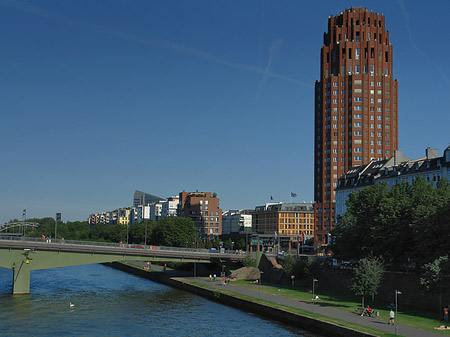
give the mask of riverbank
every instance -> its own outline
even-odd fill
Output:
[[[391,336],[393,333],[376,329],[337,318],[322,314],[319,307],[311,308],[314,311],[308,311],[283,302],[282,298],[275,298],[263,293],[256,293],[250,290],[242,289],[236,286],[231,286],[223,287],[218,283],[210,282],[201,278],[182,277],[176,276],[172,273],[165,273],[152,270],[145,270],[137,265],[118,263],[106,264],[120,270],[196,294],[214,301],[250,312],[316,333],[325,336]]]

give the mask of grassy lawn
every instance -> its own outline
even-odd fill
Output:
[[[304,316],[331,323],[359,331],[379,336],[387,337],[396,335],[389,333],[380,330],[374,329],[349,322],[333,318],[301,309],[294,308],[280,304],[249,296],[238,293],[233,292],[230,288],[224,289],[218,289],[208,285],[202,283],[196,282],[188,282],[191,284],[196,286],[225,294],[251,302],[258,303]]]
[[[450,330],[439,331],[434,328],[444,324],[442,320],[437,319],[427,311],[422,311],[416,308],[402,307],[398,312],[396,323],[432,332],[450,336]],[[314,302],[318,305],[348,312],[356,313],[357,308],[361,308],[361,298],[354,296],[342,296],[330,293],[321,289],[314,293],[322,299]],[[313,295],[310,293],[306,292],[306,288],[296,288],[282,287],[278,285],[263,283],[260,291],[269,294],[286,297],[311,304]],[[365,305],[370,304],[370,307],[379,312],[379,319],[383,321],[387,322],[389,318],[389,314],[388,303],[384,301],[376,301],[373,304],[370,298],[365,298]],[[230,285],[236,285],[248,287],[258,291],[258,285],[245,280],[230,282]]]

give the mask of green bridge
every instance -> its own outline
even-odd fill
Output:
[[[13,294],[30,294],[30,275],[32,270],[111,262],[120,261],[163,261],[211,263],[237,262],[243,259],[244,255],[239,252],[230,252],[214,253],[204,249],[196,249],[128,244],[54,240],[49,241],[44,239],[5,236],[0,238],[0,267],[13,269]]]

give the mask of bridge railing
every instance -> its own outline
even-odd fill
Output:
[[[152,250],[160,250],[180,252],[193,252],[209,254],[213,253],[210,249],[197,248],[175,247],[160,246],[152,245],[130,244],[122,243],[123,242],[115,243],[105,242],[91,241],[69,240],[60,239],[40,238],[27,237],[7,236],[0,236],[0,240],[18,241],[25,242],[35,242],[51,244],[62,244],[86,246],[106,247],[111,248],[143,249]],[[224,253],[228,254],[241,255],[246,253],[241,251],[227,250],[223,250],[221,251],[217,251],[217,254]]]

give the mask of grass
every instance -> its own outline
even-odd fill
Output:
[[[229,282],[231,287],[225,287],[228,289],[217,289],[199,282],[187,282],[201,288],[209,289],[249,301],[263,304],[278,308],[304,316],[313,318],[336,324],[356,330],[365,332],[381,336],[394,336],[386,332],[369,328],[364,326],[299,309],[245,295],[232,291],[232,286],[237,285],[252,288],[256,291],[260,291],[265,293],[289,298],[307,303],[312,303],[312,294],[307,292],[305,287],[297,287],[293,289],[289,287],[283,287],[279,285],[267,283],[263,283],[261,287],[257,284],[242,280]],[[443,322],[433,317],[429,312],[420,310],[415,308],[403,307],[398,312],[396,323],[427,331],[450,336],[450,330],[437,330],[434,328],[444,324]],[[314,293],[319,296],[322,300],[314,302],[318,305],[329,307],[334,309],[356,314],[358,308],[361,308],[360,297],[353,296],[337,295],[320,289]],[[377,300],[373,303],[367,298],[365,304],[370,304],[371,308],[379,312],[379,320],[387,322],[389,318],[389,310],[386,302]],[[138,268],[142,268],[141,266],[130,263],[128,264]]]
[[[362,332],[385,337],[394,336],[394,334],[388,333],[380,330],[374,329],[364,326],[341,320],[333,318],[323,315],[300,309],[294,308],[284,305],[249,296],[234,292],[230,290],[226,289],[218,289],[202,283],[196,282],[189,282],[189,284],[199,287],[222,293],[228,295],[250,302],[256,303],[269,306],[275,308],[307,317],[331,323],[348,328]]]
[[[415,308],[403,307],[398,312],[396,323],[423,330],[450,336],[450,330],[436,330],[435,328],[445,323],[437,319],[427,311],[420,310]],[[322,299],[319,301],[315,301],[316,305],[330,307],[334,309],[352,313],[356,313],[358,308],[361,308],[361,304],[360,297],[338,295],[325,291],[319,290],[314,293]],[[260,291],[269,294],[286,297],[308,303],[312,303],[312,294],[307,292],[305,288],[297,288],[281,287],[278,285],[263,283]],[[379,320],[387,322],[389,318],[389,313],[388,304],[384,301],[377,300],[373,303],[366,298],[366,304],[370,304],[371,308],[379,312]],[[229,283],[232,285],[236,285],[257,289],[258,285],[242,280]]]

